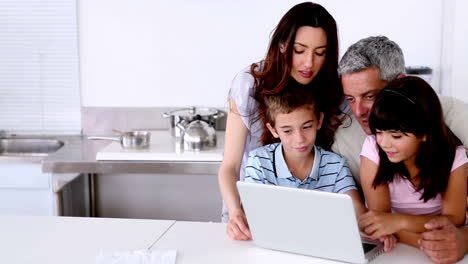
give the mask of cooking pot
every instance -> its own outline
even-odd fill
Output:
[[[122,148],[127,149],[144,149],[149,147],[151,133],[148,131],[131,131],[127,132],[123,132],[118,134],[122,134],[118,137],[102,137],[92,136],[88,137],[88,139],[97,140],[111,140],[120,142]]]
[[[184,126],[193,121],[197,120],[198,116],[200,117],[200,120],[205,121],[208,125],[212,127],[216,127],[216,122],[218,118],[224,116],[224,113],[214,108],[198,107],[190,107],[188,108],[184,108],[178,109],[163,113],[161,117],[168,118],[169,125],[169,129],[172,136],[181,137],[182,133],[182,129],[176,125],[180,123],[184,120],[189,123],[184,125]]]
[[[209,125],[206,121],[202,120],[200,116],[195,116],[196,120],[190,122],[183,120],[176,125],[182,132],[181,139],[184,150],[197,151],[209,149],[215,147],[217,143],[216,131],[213,127]]]

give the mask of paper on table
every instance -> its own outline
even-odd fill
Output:
[[[151,250],[151,251],[142,249],[144,250],[125,251],[117,252],[100,252],[95,261],[96,264],[175,264],[177,251],[175,249],[169,250]]]

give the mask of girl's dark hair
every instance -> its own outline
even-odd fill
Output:
[[[316,93],[321,103],[324,115],[322,127],[317,136],[317,145],[329,150],[334,140],[334,134],[337,128],[341,123],[339,106],[343,99],[343,91],[337,74],[338,58],[338,45],[337,28],[336,23],[332,16],[321,5],[309,2],[304,2],[293,7],[284,15],[273,32],[266,57],[261,63],[254,63],[251,67],[251,73],[255,80],[253,92],[253,96],[258,104],[258,109],[253,110],[259,113],[258,118],[253,118],[252,122],[261,121],[266,125],[265,118],[266,108],[264,100],[264,96],[268,94],[273,94],[282,91],[287,85],[291,78],[292,61],[294,41],[299,28],[303,26],[309,26],[317,28],[321,28],[325,31],[327,38],[327,42],[325,62],[319,72],[308,86],[311,93],[313,89],[321,88]],[[274,142],[274,138],[268,131],[265,126],[261,141],[265,144]],[[280,52],[280,44],[284,46],[284,51]]]
[[[421,141],[415,163],[419,171],[417,176],[421,182],[416,187],[416,191],[423,191],[421,198],[425,202],[435,197],[446,190],[455,155],[456,147],[462,144],[445,123],[441,105],[437,95],[430,85],[422,79],[417,77],[404,77],[390,82],[377,96],[370,114],[369,123],[371,131],[375,135],[377,130],[396,130],[406,134],[410,133],[419,138],[426,137],[426,141]],[[394,177],[404,177],[410,180],[410,175],[403,162],[395,163],[390,162],[385,152],[379,146],[380,165],[376,177],[373,182],[373,188],[393,181]]]

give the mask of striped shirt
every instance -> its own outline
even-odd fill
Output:
[[[338,193],[344,193],[351,190],[357,190],[353,177],[348,167],[345,159],[338,154],[324,150],[320,147],[314,145],[315,155],[313,165],[308,177],[302,181],[293,176],[286,163],[283,154],[281,143],[275,143],[252,150],[250,153],[246,168],[246,173],[244,181],[305,189],[317,190]]]

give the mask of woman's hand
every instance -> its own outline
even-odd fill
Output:
[[[374,211],[370,210],[362,215],[359,219],[359,227],[368,235],[374,239],[378,239],[379,238],[387,235],[391,235],[402,229],[401,220],[396,214],[381,212]]]
[[[227,233],[230,238],[234,240],[248,240],[252,239],[252,237],[250,231],[248,227],[247,222],[245,215],[242,211],[241,211],[231,215],[230,213],[229,217],[230,217],[229,221],[227,225]]]

